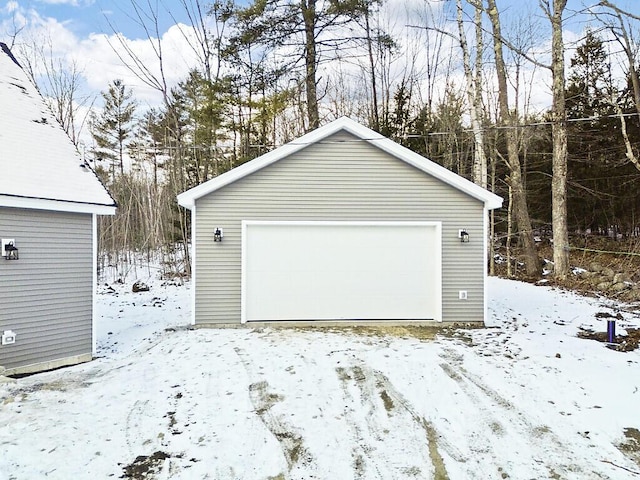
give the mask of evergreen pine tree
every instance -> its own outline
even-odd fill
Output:
[[[91,132],[96,145],[96,157],[110,160],[111,179],[115,178],[115,169],[117,164],[121,174],[124,173],[124,153],[132,133],[136,104],[132,97],[132,91],[127,89],[122,80],[117,79],[110,83],[107,91],[100,92],[104,100],[104,106],[101,114],[93,114],[91,120]]]

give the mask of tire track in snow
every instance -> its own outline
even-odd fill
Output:
[[[356,437],[352,453],[354,460],[354,478],[404,479],[409,478],[426,478],[428,470],[437,480],[448,480],[449,476],[439,451],[439,435],[433,426],[422,417],[382,372],[375,370],[360,362],[349,367],[337,367],[336,371],[342,383],[345,400],[356,406],[357,410],[345,410],[345,416]],[[396,465],[394,453],[385,450],[387,444],[403,446],[403,450],[416,449],[415,455],[409,456],[415,460],[415,465]],[[393,438],[396,434],[406,437],[404,442]],[[357,411],[362,411],[365,415],[364,420],[357,417]],[[454,454],[456,448],[449,448]]]
[[[450,348],[444,348],[440,356],[445,361],[438,365],[451,379],[458,383],[463,393],[469,397],[474,404],[478,405],[477,414],[481,416],[488,429],[498,437],[503,437],[506,431],[511,430],[525,434],[525,440],[529,448],[533,448],[535,454],[532,458],[536,464],[543,466],[551,477],[558,475],[562,478],[602,478],[609,478],[594,471],[585,472],[581,466],[572,461],[574,454],[547,425],[535,424],[528,420],[529,414],[485,383],[483,379],[466,370],[462,365],[464,357]],[[549,464],[548,451],[549,442],[553,445],[553,451],[556,458],[560,457],[570,462]],[[546,446],[545,451],[539,450],[539,446]],[[481,452],[485,455],[490,452],[485,449]],[[485,404],[490,404],[490,408],[482,408]],[[495,463],[500,463],[497,457]],[[499,409],[492,408],[499,405]]]
[[[279,415],[273,412],[272,407],[284,400],[283,396],[270,391],[270,384],[265,380],[258,380],[253,371],[253,367],[249,357],[244,350],[236,346],[234,350],[240,359],[252,383],[249,386],[249,396],[255,412],[280,445],[283,455],[286,461],[288,470],[286,478],[291,478],[291,474],[299,467],[304,467],[304,471],[313,470],[314,458],[304,444],[304,439],[285,419],[283,415]]]
[[[127,414],[125,425],[125,440],[130,454],[134,455],[137,449],[137,445],[141,436],[142,426],[141,428],[142,423],[140,420],[145,414],[149,400],[136,400]]]
[[[309,452],[305,447],[303,437],[292,429],[292,427],[285,422],[282,416],[277,415],[272,411],[272,407],[277,403],[283,400],[284,397],[269,391],[269,384],[265,380],[260,382],[252,383],[249,387],[249,395],[256,413],[261,419],[265,425],[278,441],[286,460],[289,472],[290,472],[299,464],[309,465],[313,462],[313,458]]]

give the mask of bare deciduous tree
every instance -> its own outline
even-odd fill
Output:
[[[565,49],[563,39],[563,14],[568,0],[540,0],[540,4],[551,23],[552,35],[552,56],[551,60],[552,80],[552,139],[553,147],[552,204],[553,253],[554,267],[554,276],[559,280],[564,280],[569,271],[569,245],[567,215],[567,165],[568,161],[567,140],[567,118],[565,104],[565,88],[564,55]]]
[[[494,53],[498,86],[498,99],[500,119],[502,124],[506,126],[505,133],[507,148],[507,164],[509,168],[509,183],[513,200],[514,215],[518,226],[519,236],[524,253],[525,261],[525,268],[528,275],[536,275],[539,271],[539,262],[533,238],[533,233],[526,198],[526,192],[524,188],[521,163],[519,158],[517,134],[515,127],[517,123],[509,104],[508,93],[507,72],[503,54],[503,39],[501,31],[500,17],[495,0],[487,0],[487,13],[492,24]]]
[[[68,61],[56,54],[52,39],[48,37],[42,37],[23,42],[16,48],[21,65],[31,80],[37,87],[55,117],[75,145],[79,144],[82,131],[87,119],[88,112],[94,98],[92,95],[82,94],[82,70],[76,61]]]
[[[466,94],[469,105],[470,118],[474,141],[473,182],[485,188],[487,184],[487,161],[485,153],[484,134],[482,123],[482,90],[481,79],[483,38],[482,25],[482,6],[480,2],[468,1],[475,8],[474,20],[476,35],[476,50],[475,75],[471,67],[471,61],[464,28],[462,0],[456,0],[459,41],[463,57],[463,63],[466,85]]]

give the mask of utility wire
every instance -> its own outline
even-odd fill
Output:
[[[337,144],[367,142],[386,140],[388,137],[373,137],[369,138],[362,138],[332,141],[328,140],[322,140],[318,142],[300,142],[296,140],[283,144],[250,144],[249,148],[276,148],[285,145],[306,146],[319,143],[328,144]],[[421,138],[423,139],[435,136],[455,135],[461,133],[474,133],[473,128],[465,127],[458,130],[450,131],[429,132],[423,134],[413,133],[405,134],[399,137],[406,139]],[[514,125],[494,125],[483,127],[479,130],[485,131],[516,129],[552,125],[559,122],[547,121],[525,123]],[[173,147],[169,146],[155,147],[161,150],[176,150],[181,149],[186,150],[223,149],[238,148],[232,145],[216,145],[215,147],[203,146]],[[591,122],[605,119],[620,118],[619,114],[606,115],[566,119],[566,123]],[[640,116],[638,112],[621,114],[626,118]]]
[[[578,247],[574,247],[570,246],[569,249],[572,250],[576,250],[589,252],[596,253],[610,254],[619,255],[636,256],[640,256],[640,253],[632,252],[609,251],[607,250],[591,249]]]

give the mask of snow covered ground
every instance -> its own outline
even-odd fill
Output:
[[[399,331],[392,336],[352,330],[268,329],[188,329],[190,300],[189,287],[154,285],[150,292],[133,294],[124,286],[99,294],[99,357],[93,362],[0,384],[0,479],[95,479],[118,478],[171,479],[597,479],[640,479],[640,351],[625,353],[610,350],[602,343],[575,337],[580,326],[605,331],[607,319],[595,317],[598,312],[617,314],[616,305],[545,287],[492,278],[490,282],[490,328],[442,332],[434,336]],[[640,324],[638,316],[624,311],[617,330]]]

